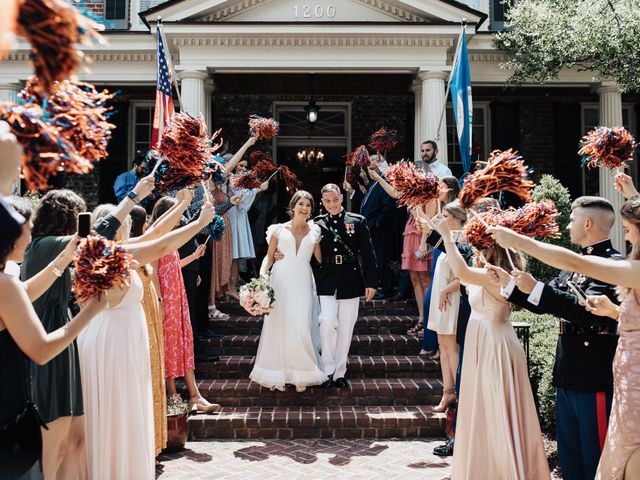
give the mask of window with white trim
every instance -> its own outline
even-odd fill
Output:
[[[127,29],[129,26],[128,22],[129,16],[129,0],[104,0],[104,17],[106,21],[106,29]]]
[[[474,163],[480,160],[486,159],[489,153],[490,140],[489,115],[489,102],[473,102],[472,144],[471,170],[473,170]],[[459,178],[463,173],[463,168],[460,154],[458,137],[452,105],[448,102],[446,115],[447,121],[448,161],[448,165],[454,175]]]
[[[150,147],[152,127],[153,128],[154,104],[151,100],[144,102],[132,102],[130,107],[129,136],[129,164],[131,164],[132,160],[140,156],[145,156]]]

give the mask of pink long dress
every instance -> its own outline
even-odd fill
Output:
[[[640,446],[640,305],[636,299],[636,295],[632,292],[625,297],[620,306],[619,329],[619,339],[613,365],[614,385],[613,401],[606,440],[596,475],[596,480],[614,480],[623,479],[626,465],[629,458]]]
[[[471,311],[465,340],[452,475],[452,480],[498,479],[503,480],[550,480],[550,474],[528,374],[525,353],[510,322],[510,305],[497,299],[481,286],[468,286]]]
[[[188,307],[188,303],[183,279],[180,267],[180,260],[178,252],[174,251],[158,260],[158,276],[164,313],[163,328],[165,367],[165,378],[172,378],[183,377],[187,371],[195,370],[194,353],[194,342]]]

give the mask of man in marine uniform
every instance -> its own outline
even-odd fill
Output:
[[[512,281],[502,291],[502,295],[509,301],[533,312],[550,314],[560,318],[560,331],[553,373],[553,381],[556,388],[556,429],[560,467],[565,480],[581,480],[594,478],[605,438],[611,405],[613,384],[612,365],[617,343],[617,322],[611,319],[593,315],[580,305],[578,297],[569,287],[568,282],[573,282],[588,295],[605,295],[616,301],[615,286],[564,270],[548,284],[538,282],[528,273],[516,272]],[[570,220],[568,227],[572,243],[579,245],[583,254],[622,259],[620,253],[613,248],[609,236],[615,217],[615,212],[610,202],[602,197],[581,197],[573,201]]]
[[[321,200],[327,214],[316,217],[314,221],[321,228],[322,236],[320,244],[322,255],[322,264],[314,263],[313,268],[317,291],[320,301],[320,327],[321,361],[323,371],[330,378],[322,385],[326,388],[333,386],[346,389],[349,385],[345,378],[347,359],[355,324],[358,317],[360,297],[364,295],[369,302],[376,293],[377,277],[377,268],[376,259],[367,223],[363,216],[345,211],[342,206],[343,196],[338,185],[328,184],[321,189]]]

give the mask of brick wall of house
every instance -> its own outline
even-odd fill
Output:
[[[369,135],[382,126],[397,130],[399,135],[399,142],[393,154],[390,154],[392,161],[407,155],[411,151],[413,139],[413,125],[408,124],[409,117],[413,117],[413,97],[408,95],[370,96],[361,96],[316,96],[316,102],[351,102],[352,147],[367,143]],[[248,137],[247,120],[252,113],[268,117],[272,116],[272,102],[308,102],[308,96],[283,95],[213,95],[212,128],[222,128],[225,140],[229,143],[231,151],[237,150]],[[269,148],[269,144],[261,146],[264,149]]]
[[[104,17],[105,0],[80,0],[78,3],[81,8],[86,10],[89,13],[95,16],[100,18]]]

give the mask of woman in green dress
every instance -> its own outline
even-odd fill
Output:
[[[45,365],[35,367],[35,391],[36,403],[48,428],[42,430],[43,446],[42,466],[45,479],[68,478],[78,478],[79,462],[84,446],[84,412],[80,368],[75,339],[65,350]],[[21,272],[21,280],[27,280],[49,265],[66,246],[76,231],[78,214],[86,210],[86,204],[82,198],[70,190],[52,190],[41,199],[35,214],[32,232],[33,239],[26,252]],[[71,319],[70,309],[72,280],[70,268],[60,272],[60,277],[33,305],[45,329],[48,333],[66,325]],[[125,198],[111,215],[94,226],[95,231],[110,238],[136,203],[148,195],[153,188],[153,177],[145,177],[134,189],[131,196]]]

